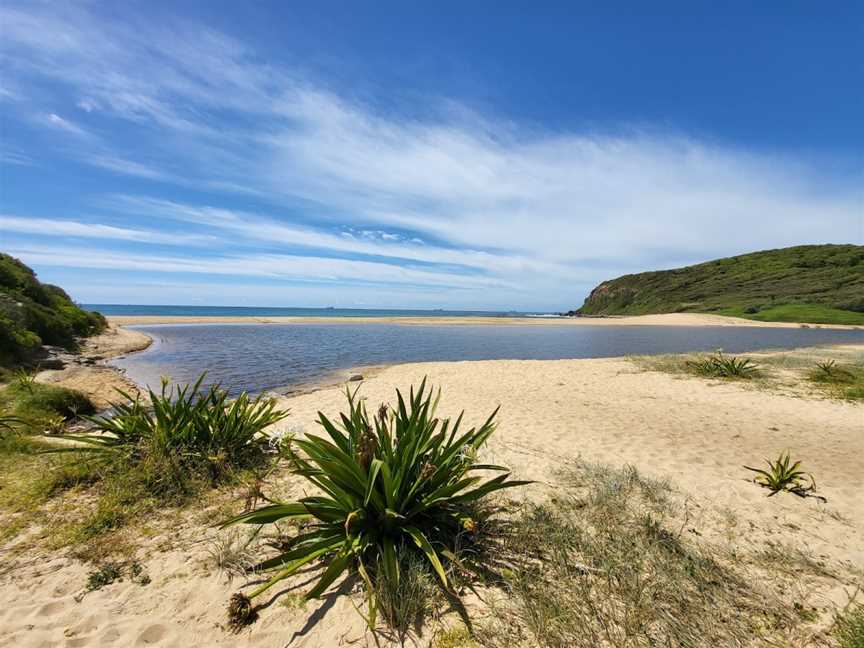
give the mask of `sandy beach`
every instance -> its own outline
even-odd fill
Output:
[[[108,321],[117,326],[171,324],[359,324],[366,323],[416,325],[486,325],[509,326],[539,325],[548,326],[733,326],[758,327],[864,329],[864,327],[847,325],[807,324],[780,322],[763,322],[741,318],[716,315],[691,313],[671,313],[655,315],[603,317],[567,317],[553,318],[531,317],[359,317],[209,317],[187,316],[109,316]]]
[[[36,378],[41,382],[50,383],[84,392],[98,409],[107,408],[118,399],[117,389],[135,394],[139,387],[118,370],[105,363],[114,358],[146,349],[152,342],[152,338],[143,333],[126,329],[111,323],[106,331],[100,334],[84,340],[81,350],[63,369],[41,371]]]
[[[742,553],[766,546],[793,547],[830,568],[837,578],[809,578],[803,598],[827,617],[864,583],[864,405],[825,398],[788,378],[781,389],[652,371],[636,358],[549,361],[495,361],[411,364],[383,368],[363,381],[360,392],[372,407],[392,400],[394,391],[426,378],[442,388],[441,415],[452,416],[465,409],[468,423],[475,424],[501,404],[500,426],[483,457],[511,467],[516,477],[537,480],[517,497],[541,501],[558,488],[556,469],[574,458],[616,466],[633,465],[646,475],[670,479],[686,504],[686,525],[705,540]],[[263,611],[260,620],[238,636],[223,630],[227,598],[243,584],[244,578],[229,580],[214,564],[214,554],[226,536],[210,526],[226,502],[236,502],[237,493],[221,492],[198,505],[151,518],[125,532],[152,582],[143,587],[127,579],[82,596],[90,567],[65,552],[51,552],[36,542],[24,551],[16,550],[16,539],[5,545],[0,573],[0,644],[30,648],[53,646],[197,646],[316,647],[376,645],[353,606],[361,601],[358,593],[303,604],[290,592]],[[787,449],[812,472],[827,503],[785,495],[768,498],[741,466],[757,464]],[[292,415],[278,427],[300,434],[316,430],[316,411],[335,414],[344,407],[343,385],[281,400]],[[792,361],[825,356],[861,359],[864,345],[769,354]],[[268,489],[285,497],[300,495],[300,484],[282,472],[268,481]],[[434,645],[434,628],[419,645]],[[481,604],[475,612],[481,621],[486,613]]]

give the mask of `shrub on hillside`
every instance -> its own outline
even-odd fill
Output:
[[[0,363],[9,365],[24,360],[30,352],[41,344],[55,345],[70,348],[74,347],[77,338],[94,334],[104,329],[106,325],[105,318],[100,314],[83,310],[73,303],[68,294],[59,287],[39,282],[32,270],[20,261],[0,252]]]

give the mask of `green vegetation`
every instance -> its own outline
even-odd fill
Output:
[[[167,461],[181,472],[204,470],[217,479],[225,471],[238,466],[256,464],[265,456],[270,442],[262,430],[288,416],[288,412],[275,409],[275,400],[259,396],[252,400],[245,391],[235,400],[229,401],[228,394],[217,385],[201,390],[203,373],[194,384],[169,388],[169,381],[163,378],[160,394],[148,389],[150,405],[146,407],[140,398],[120,392],[126,402],[115,404],[112,415],[88,418],[103,435],[66,437],[85,445],[67,449],[72,452],[88,451],[130,457],[139,463],[150,460]]]
[[[81,416],[93,413],[94,407],[91,401],[83,394],[77,391],[58,386],[34,382],[17,380],[0,390],[0,410],[21,420],[36,431],[41,431],[49,427],[57,428],[57,418],[67,421]]]
[[[686,361],[686,366],[691,372],[701,375],[712,377],[736,379],[749,379],[759,375],[759,368],[750,359],[733,356],[726,356],[721,352],[708,356]]]
[[[97,569],[89,573],[85,589],[88,592],[96,591],[117,581],[123,580],[124,572],[134,582],[140,585],[144,586],[150,583],[150,578],[144,571],[140,563],[136,561],[129,561],[127,562],[108,562],[104,564]]]
[[[833,360],[817,363],[808,376],[809,380],[818,385],[830,395],[839,398],[850,400],[864,400],[864,366],[858,365],[839,365]]]
[[[270,444],[264,428],[286,417],[288,413],[275,409],[275,401],[261,397],[252,400],[245,392],[232,402],[218,385],[199,392],[201,378],[194,385],[172,388],[164,382],[161,393],[150,392],[151,407],[124,394],[126,401],[114,407],[115,417],[89,417],[100,435],[64,435],[58,438],[31,434],[23,427],[0,438],[0,507],[19,514],[20,526],[33,519],[39,504],[73,487],[87,487],[90,495],[87,506],[78,506],[52,534],[52,542],[58,545],[84,545],[126,525],[165,505],[179,505],[208,488],[244,479],[249,474],[266,469],[281,448]],[[23,388],[14,383],[2,393]]]
[[[561,485],[549,503],[528,505],[508,535],[507,550],[501,552],[502,559],[514,564],[504,586],[510,596],[498,602],[476,634],[480,645],[499,648],[528,645],[552,648],[679,646],[714,648],[718,646],[799,645],[792,634],[802,619],[791,604],[779,599],[772,587],[761,588],[737,556],[731,560],[718,545],[698,541],[697,534],[685,532],[689,526],[687,512],[669,485],[646,478],[630,467],[620,470],[579,463],[564,470],[557,481]]]
[[[864,325],[864,313],[845,310],[817,304],[783,304],[785,305],[771,306],[754,312],[754,306],[748,309],[738,308],[727,308],[716,311],[716,314],[768,322],[782,322],[851,325]]]
[[[769,497],[781,492],[788,492],[806,498],[815,488],[815,482],[812,476],[800,470],[801,462],[797,461],[792,463],[788,452],[780,455],[776,461],[766,460],[768,470],[761,469],[744,466],[747,470],[757,473],[754,482],[770,490]],[[804,480],[809,477],[809,484]]]
[[[25,361],[42,343],[74,349],[78,337],[91,335],[104,329],[106,322],[102,315],[80,309],[60,287],[40,283],[32,270],[20,261],[0,252],[0,366],[9,366]]]
[[[678,312],[702,312],[736,316],[765,321],[806,322],[836,324],[864,324],[864,246],[844,245],[812,245],[765,251],[727,258],[678,269],[628,275],[604,282],[594,289],[581,308],[573,314],[586,315],[635,315]]]
[[[407,403],[397,390],[398,407],[392,410],[383,405],[371,420],[362,402],[348,390],[348,413],[341,416],[341,429],[320,412],[318,420],[329,438],[311,435],[293,442],[305,456],[293,453],[293,470],[324,493],[289,503],[276,503],[226,521],[223,527],[239,523],[263,525],[287,519],[304,523],[300,533],[285,543],[281,554],[257,564],[257,571],[278,570],[274,576],[247,595],[235,594],[229,607],[232,626],[239,627],[254,619],[256,612],[251,600],[316,560],[328,561],[327,567],[306,597],[319,597],[344,571],[355,568],[365,587],[369,605],[369,625],[374,628],[377,609],[384,610],[386,620],[403,627],[408,617],[421,611],[398,600],[406,589],[423,591],[426,586],[418,571],[420,563],[449,592],[448,564],[468,568],[457,554],[457,544],[477,528],[471,507],[490,493],[528,483],[510,480],[504,467],[476,463],[476,453],[495,430],[494,412],[482,426],[460,433],[461,415],[454,423],[434,417],[440,394],[433,398],[424,381],[416,391],[412,387]],[[471,472],[479,469],[504,472],[486,481]]]
[[[864,605],[860,604],[852,606],[837,618],[835,626],[835,634],[839,642],[840,648],[864,648]]]

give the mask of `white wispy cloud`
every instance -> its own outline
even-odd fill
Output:
[[[200,234],[174,233],[170,234],[131,228],[119,227],[97,223],[92,223],[61,219],[37,218],[0,214],[0,231],[21,233],[52,237],[72,237],[90,239],[107,239],[136,242],[181,245],[199,245],[212,243],[216,237]]]
[[[49,113],[44,115],[40,115],[38,119],[50,128],[81,138],[93,138],[92,134],[80,126],[54,113]]]
[[[142,14],[120,21],[99,17],[91,5],[5,4],[0,8],[1,54],[24,97],[29,79],[48,80],[72,94],[88,125],[103,117],[122,120],[138,135],[134,157],[105,135],[70,152],[75,159],[124,175],[196,188],[209,196],[196,206],[161,197],[157,187],[151,196],[112,196],[102,206],[135,216],[172,219],[270,249],[288,245],[334,254],[381,257],[388,262],[345,260],[370,266],[327,266],[366,274],[374,281],[407,281],[396,260],[440,267],[408,268],[411,282],[433,286],[496,286],[498,304],[530,296],[538,302],[571,306],[592,282],[626,271],[670,266],[746,251],[804,243],[862,242],[864,170],[859,168],[839,179],[802,157],[757,151],[676,133],[630,129],[616,133],[554,132],[526,127],[495,115],[480,115],[455,102],[425,108],[422,116],[390,110],[387,114],[329,90],[301,70],[267,65],[251,46],[207,28],[182,22],[154,25]],[[324,276],[316,256],[277,257],[279,268],[292,259],[286,277]],[[219,203],[229,193],[273,205],[273,209],[229,209]],[[67,118],[41,109],[61,121],[48,124],[59,129],[80,128]],[[134,257],[135,266],[145,269],[164,261]],[[311,228],[289,215],[300,211],[317,225]],[[231,260],[219,259],[219,268],[241,271]],[[208,267],[206,260],[190,260],[198,267]],[[300,274],[303,263],[314,270]]]
[[[206,258],[125,252],[118,252],[103,248],[27,244],[8,246],[8,252],[28,263],[51,267],[63,267],[212,275],[227,275],[239,277],[258,277],[296,282],[337,283],[344,286],[365,283],[423,286],[464,290],[496,289],[513,290],[518,288],[496,278],[424,270],[417,268],[367,261],[281,254],[216,254]]]

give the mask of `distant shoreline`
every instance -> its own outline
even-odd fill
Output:
[[[864,330],[864,327],[852,325],[812,324],[781,322],[765,322],[727,316],[691,313],[672,313],[655,315],[600,317],[559,317],[475,316],[353,316],[349,317],[331,316],[214,316],[170,315],[110,315],[106,318],[113,324],[119,326],[167,325],[176,324],[280,324],[284,325],[335,324],[381,324],[450,326],[457,325],[524,326],[529,325],[552,326],[717,326],[787,328],[811,328],[851,330]]]

